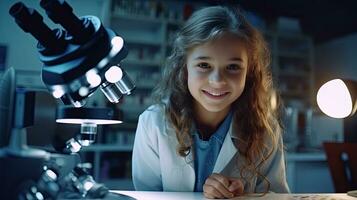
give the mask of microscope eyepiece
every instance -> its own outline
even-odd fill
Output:
[[[67,30],[69,34],[73,37],[74,41],[80,44],[84,43],[89,40],[95,31],[93,24],[86,18],[80,19],[74,14],[71,6],[67,2],[59,0],[41,0],[40,4],[42,8],[44,8],[49,18],[54,22],[61,25],[65,29]]]
[[[29,33],[38,40],[39,43],[45,48],[54,52],[60,52],[64,50],[66,44],[62,38],[60,32],[56,32],[51,30],[43,21],[43,17],[35,10],[31,8],[26,7],[22,2],[18,2],[11,7],[9,11],[10,15],[14,17],[16,22],[25,32]]]

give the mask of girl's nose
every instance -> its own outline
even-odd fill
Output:
[[[209,84],[216,86],[224,85],[225,84],[224,77],[219,70],[216,69],[212,71],[209,77]]]

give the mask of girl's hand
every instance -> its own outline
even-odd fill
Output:
[[[232,198],[238,196],[242,194],[244,190],[244,186],[241,180],[236,178],[223,176],[223,175],[215,173],[211,174],[206,180],[204,185],[203,186],[203,193],[206,198],[212,198],[210,199],[219,198]]]

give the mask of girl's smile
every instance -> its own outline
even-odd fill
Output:
[[[229,95],[229,92],[220,91],[206,90],[202,90],[203,93],[209,98],[213,100],[221,100],[225,98]]]

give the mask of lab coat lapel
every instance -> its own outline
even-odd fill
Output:
[[[192,149],[191,151],[186,157],[182,157],[177,155],[176,148],[169,148],[171,152],[170,155],[175,161],[172,163],[176,163],[172,166],[166,166],[168,176],[163,178],[167,184],[167,188],[175,188],[174,192],[175,191],[194,191],[195,177],[194,165],[193,154]],[[172,147],[176,147],[178,144],[176,137],[176,136],[173,131],[170,135],[168,134],[170,145],[168,146]],[[163,189],[166,191],[172,191],[169,189],[165,188]],[[172,131],[174,130],[169,129],[167,129]]]
[[[191,151],[187,157],[185,158],[187,163],[189,164],[189,167],[184,168],[183,171],[186,171],[182,174],[183,176],[183,177],[187,182],[187,187],[191,190],[189,191],[194,191],[194,187],[196,176],[194,168],[193,152]],[[185,175],[188,175],[186,178]]]
[[[228,133],[227,133],[224,141],[219,154],[216,161],[213,171],[215,173],[220,173],[231,160],[233,157],[237,152],[237,150],[232,140],[232,122],[229,130]]]
[[[167,167],[167,174],[165,182],[166,182],[166,187],[168,187],[163,189],[166,191],[194,191],[195,177],[195,172],[193,166],[193,161],[189,161],[190,154],[185,158],[178,158],[177,162],[177,166],[175,166]],[[174,190],[171,189],[174,188]]]
[[[192,149],[191,151],[187,157],[185,157],[186,161],[186,164],[187,162],[194,171],[194,165],[193,154]]]

